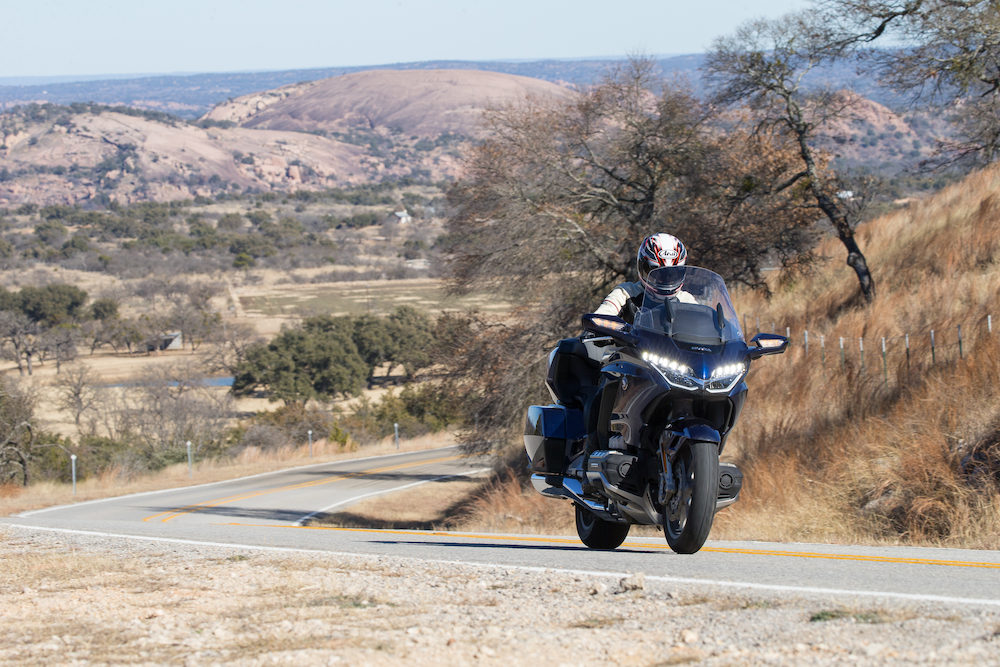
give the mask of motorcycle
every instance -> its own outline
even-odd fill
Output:
[[[743,407],[747,392],[745,380],[752,360],[786,351],[787,337],[759,332],[747,345],[723,279],[711,270],[690,266],[658,268],[649,273],[644,296],[631,324],[619,317],[590,314],[583,316],[584,337],[564,339],[552,353],[546,382],[555,404],[528,408],[524,436],[533,487],[544,496],[571,500],[575,507],[577,532],[583,544],[594,549],[615,549],[623,543],[632,524],[660,526],[672,551],[688,554],[697,552],[707,540],[716,512],[734,503],[739,497],[743,476],[737,466],[718,460]]]

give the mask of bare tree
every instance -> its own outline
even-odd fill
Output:
[[[20,477],[21,483],[26,487],[30,480],[29,466],[35,439],[34,419],[33,414],[35,399],[31,393],[5,378],[0,378],[0,484],[13,481]]]
[[[2,352],[5,357],[14,361],[17,365],[20,375],[31,375],[33,370],[32,364],[38,350],[38,343],[39,325],[20,312],[16,311],[0,311],[0,340],[3,344]]]
[[[79,327],[71,324],[62,324],[43,330],[39,338],[38,350],[41,362],[52,358],[55,362],[57,374],[61,372],[62,364],[74,360],[77,356],[77,346],[80,339]]]
[[[73,416],[74,422],[79,433],[83,433],[82,422],[84,414],[93,412],[96,406],[98,391],[97,387],[99,379],[88,366],[81,364],[71,365],[62,375],[57,385],[59,406],[67,411]],[[88,430],[92,432],[94,428],[92,424]]]
[[[747,104],[754,113],[757,130],[780,130],[796,145],[801,168],[776,190],[801,187],[809,193],[818,209],[829,221],[847,252],[847,263],[856,273],[864,298],[870,303],[876,296],[875,284],[864,255],[854,235],[856,222],[838,199],[836,178],[824,164],[823,154],[815,145],[817,129],[829,120],[844,113],[849,97],[828,92],[810,93],[802,85],[803,78],[820,64],[843,53],[829,27],[813,12],[786,15],[780,20],[757,20],[742,25],[734,35],[717,40],[707,60],[706,69],[715,89],[715,102],[726,105]]]
[[[516,315],[502,325],[480,318],[456,324],[469,334],[454,339],[450,365],[472,395],[481,397],[469,439],[478,450],[502,446],[532,393],[541,399],[545,357],[557,339],[579,333],[579,314],[592,311],[616,282],[636,279],[636,251],[644,235],[664,230],[677,235],[689,246],[689,262],[717,269],[728,279],[764,288],[760,270],[767,264],[795,265],[809,260],[815,211],[799,189],[785,186],[798,170],[797,155],[766,130],[753,134],[724,125],[692,93],[659,79],[649,61],[635,59],[597,86],[558,103],[532,102],[494,110],[487,116],[491,137],[470,154],[466,177],[449,195],[456,212],[448,221],[449,274],[455,289],[476,289],[504,295],[516,303]]]
[[[874,69],[884,82],[898,90],[910,93],[915,101],[952,101],[961,139],[942,144],[950,160],[971,159],[990,163],[1000,156],[1000,5],[994,0],[817,0],[828,25],[837,27],[838,32],[831,41],[840,47],[853,46],[891,37],[906,46],[892,49],[866,49],[860,52],[868,66]]]

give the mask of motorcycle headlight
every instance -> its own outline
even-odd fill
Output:
[[[713,392],[726,392],[732,389],[743,377],[747,369],[745,363],[733,363],[717,367],[713,370],[712,375],[705,386],[708,391]]]
[[[688,389],[696,389],[700,387],[700,383],[697,379],[693,377],[693,372],[691,368],[681,363],[669,358],[651,353],[643,352],[641,356],[644,361],[646,361],[655,367],[671,385],[681,388]]]

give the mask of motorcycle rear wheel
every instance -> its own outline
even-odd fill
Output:
[[[664,533],[670,549],[681,554],[691,554],[697,552],[704,545],[712,526],[718,492],[718,446],[709,442],[692,442],[687,445],[678,457],[673,466],[677,484],[677,492],[664,509]],[[675,519],[670,517],[672,507],[676,502]]]
[[[604,550],[613,550],[622,544],[628,535],[630,524],[605,521],[593,513],[575,504],[576,518],[576,526],[579,537],[583,543],[591,549]]]

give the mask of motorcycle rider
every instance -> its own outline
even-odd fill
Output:
[[[683,243],[673,235],[665,233],[657,233],[645,237],[639,247],[637,258],[638,281],[621,283],[613,289],[594,312],[595,314],[619,316],[631,323],[637,311],[647,285],[646,278],[653,269],[668,266],[684,266],[686,261],[687,251]],[[689,294],[680,289],[679,283],[668,295],[686,303],[696,303],[695,299]]]
[[[564,369],[573,369],[572,375],[582,376],[574,380],[576,399],[587,416],[589,434],[586,446],[588,452],[607,447],[610,435],[607,429],[607,422],[612,407],[611,400],[615,391],[605,391],[606,385],[600,381],[597,361],[582,362],[578,359],[586,356],[580,338],[562,340],[550,356],[548,374],[550,387],[568,375]],[[663,267],[685,265],[687,254],[684,244],[674,236],[666,233],[655,233],[644,238],[637,252],[638,281],[620,283],[608,294],[597,309],[594,314],[619,316],[631,324],[642,302],[643,295],[648,286],[646,279],[652,270]],[[661,297],[671,297],[685,303],[696,303],[694,297],[681,289],[681,283],[670,285],[665,295],[661,284],[657,287]],[[577,361],[571,361],[571,357],[578,357]]]

